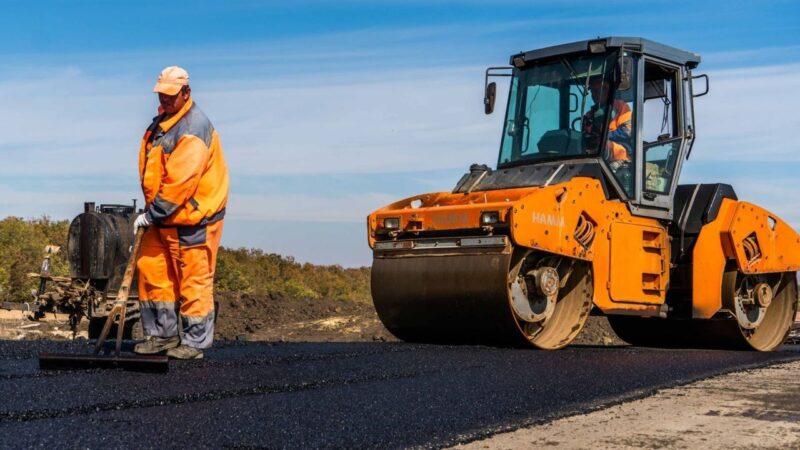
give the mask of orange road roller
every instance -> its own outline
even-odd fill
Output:
[[[683,163],[689,158],[696,134],[693,99],[709,92],[708,77],[691,73],[700,63],[699,55],[641,38],[609,37],[544,48],[512,55],[509,67],[492,67],[485,70],[485,113],[493,112],[497,87],[491,77],[510,77],[508,101],[496,169],[474,163],[451,192],[430,193],[400,200],[368,215],[368,240],[373,252],[371,287],[375,310],[388,330],[402,340],[418,342],[456,342],[558,349],[568,345],[580,332],[592,311],[606,315],[614,331],[628,343],[645,346],[733,348],[771,351],[782,345],[794,320],[798,303],[796,273],[800,267],[800,235],[772,212],[738,199],[730,184],[677,184]]]

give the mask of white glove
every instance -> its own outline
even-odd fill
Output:
[[[615,173],[625,166],[626,166],[626,162],[624,161],[618,160],[614,160],[609,163],[609,165],[613,172],[615,172]]]
[[[136,235],[138,228],[143,227],[147,227],[151,224],[149,218],[148,220],[147,215],[146,213],[142,213],[135,219],[133,227],[133,234]]]

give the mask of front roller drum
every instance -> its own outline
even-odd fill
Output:
[[[546,349],[557,349],[565,346],[577,336],[585,323],[592,305],[592,289],[589,265],[583,262],[544,256],[525,249],[514,249],[506,239],[500,237],[502,245],[471,247],[459,244],[458,240],[448,240],[435,245],[409,244],[388,250],[376,249],[372,269],[372,297],[378,316],[389,331],[402,340],[416,342],[474,343],[496,345],[531,346]],[[556,294],[548,300],[536,286],[545,282],[544,291],[552,293],[554,282]]]

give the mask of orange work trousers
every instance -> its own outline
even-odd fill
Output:
[[[145,336],[164,337],[181,336],[181,344],[200,349],[210,347],[213,341],[214,321],[213,282],[218,249],[223,227],[223,220],[204,225],[161,227],[157,225],[150,226],[144,234],[137,264],[139,275],[139,295],[141,306],[141,318]]]

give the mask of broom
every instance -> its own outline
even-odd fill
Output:
[[[92,354],[38,353],[39,369],[45,370],[116,369],[120,369],[145,372],[167,373],[169,369],[168,357],[161,355],[124,355],[120,353],[123,337],[127,302],[142,238],[145,231],[144,227],[140,227],[137,231],[124,276],[112,308],[108,316],[101,333],[97,340]],[[114,355],[101,355],[100,352],[104,345],[112,326],[116,321],[117,327]]]

